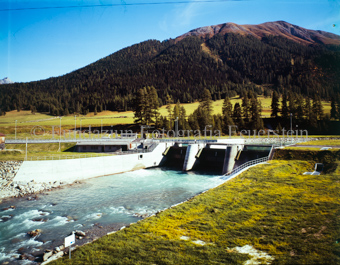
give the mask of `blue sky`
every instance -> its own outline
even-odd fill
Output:
[[[80,0],[74,1],[56,0],[46,0],[42,1],[28,0],[14,1],[0,0],[0,79],[7,77],[16,82],[25,82],[45,79],[50,77],[63,75],[100,59],[128,46],[150,39],[163,40],[176,37],[198,27],[230,22],[241,24],[256,24],[271,21],[283,20],[310,29],[323,30],[340,35],[340,2],[323,0],[280,0],[265,0],[231,1],[215,0],[215,2],[182,0]],[[151,3],[143,5],[139,3]]]

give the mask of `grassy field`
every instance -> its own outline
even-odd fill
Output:
[[[6,115],[0,117],[0,132],[14,137],[15,133],[15,123],[17,130],[17,137],[22,139],[32,136],[32,130],[41,131],[41,127],[45,132],[45,137],[50,139],[52,130],[58,131],[60,122],[63,130],[72,130],[75,126],[79,129],[88,129],[89,126],[98,128],[102,127],[109,129],[113,126],[121,124],[121,125],[134,124],[134,116],[132,111],[122,112],[103,111],[94,116],[93,112],[86,115],[78,115],[75,119],[74,115],[63,116],[61,120],[57,117],[39,113],[33,114],[29,111],[11,111],[6,113]],[[271,103],[271,98],[258,97],[262,103],[262,117],[270,117],[271,111],[270,105]],[[181,104],[186,110],[187,115],[191,115],[198,106],[200,102],[195,102],[196,103]],[[223,102],[223,100],[218,100],[213,102],[213,114],[221,114]],[[167,116],[168,112],[166,106],[162,106],[159,110],[161,116]],[[330,102],[323,102],[324,110],[325,114],[330,112]],[[241,105],[241,99],[237,97],[231,99],[232,104],[239,102]],[[40,135],[39,137],[44,137],[44,135]],[[172,108],[175,107],[173,103]]]
[[[73,150],[74,143],[61,143],[61,152],[58,151],[59,147],[59,143],[48,143],[44,144],[28,144],[27,154],[28,160],[33,159],[33,160],[40,159],[38,160],[53,159],[66,159],[77,156],[83,157],[86,155],[91,155],[88,153],[74,153]],[[26,145],[24,144],[6,144],[6,151],[0,151],[0,161],[9,160],[22,161],[25,159]],[[109,155],[107,154],[101,153],[100,155]]]
[[[251,259],[258,262],[249,264],[301,264],[339,264],[340,242],[339,216],[340,210],[340,172],[339,161],[334,169],[320,176],[302,175],[303,172],[312,170],[312,162],[276,160],[250,169],[236,178],[189,201],[132,225],[125,229],[79,248],[72,253],[72,261],[67,257],[50,264],[240,264]],[[256,258],[246,253],[240,253],[238,247],[243,247],[248,245],[266,253],[271,257]]]
[[[303,145],[314,145],[331,146],[340,146],[340,140],[338,139],[334,139],[332,140],[328,139],[326,140],[309,141],[301,143],[298,144]]]

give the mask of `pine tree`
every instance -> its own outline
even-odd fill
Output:
[[[178,118],[180,115],[180,106],[181,108],[180,104],[179,99],[173,109],[173,115],[174,119]]]
[[[186,111],[184,107],[182,106],[180,107],[179,122],[179,129],[184,130],[185,130],[189,129],[187,125],[186,116]]]
[[[278,117],[279,109],[279,96],[277,92],[275,90],[272,95],[271,110],[271,117],[276,118]]]
[[[135,123],[148,125],[152,123],[156,122],[159,115],[158,108],[159,108],[159,104],[158,97],[156,89],[152,86],[150,87],[144,87],[143,89],[139,89],[136,94],[133,103],[134,115]]]
[[[156,89],[153,86],[149,87],[149,86],[143,89],[145,89],[145,102],[144,100],[145,108],[144,113],[145,117],[145,121],[147,125],[148,125],[155,122],[156,118],[159,114],[158,113],[159,104],[158,97]]]
[[[293,92],[289,92],[288,95],[288,101],[289,105],[288,109],[289,113],[292,113],[295,118],[296,115],[296,105],[295,100],[296,102],[296,97],[294,93]]]
[[[172,127],[172,114],[171,105],[173,102],[172,98],[168,93],[166,97],[167,107],[165,108],[167,108],[169,120],[168,121],[168,125],[167,125],[169,129]]]
[[[323,107],[322,105],[320,96],[316,95],[315,95],[313,99],[313,103],[312,108],[313,112],[315,113],[318,120],[321,120],[323,117]]]
[[[139,89],[135,95],[133,103],[134,115],[134,122],[138,124],[144,124],[145,120],[144,113],[145,103],[144,105],[145,98],[144,89]]]
[[[305,97],[304,110],[304,115],[307,120],[310,120],[311,116],[311,113],[312,111],[310,99],[307,97],[306,99]]]
[[[249,100],[247,94],[245,94],[242,99],[242,107],[243,117],[245,122],[249,122],[250,114],[250,107]]]
[[[287,96],[285,92],[282,96],[282,101],[281,106],[282,104],[281,110],[281,114],[284,119],[286,119],[290,116],[289,115],[287,104]]]
[[[230,101],[230,98],[229,97],[225,97],[224,102],[223,100],[222,111],[222,115],[229,115],[227,116],[232,117],[232,107],[233,107]]]
[[[244,122],[242,118],[242,110],[240,105],[237,101],[237,103],[235,103],[233,113],[233,117],[234,121],[239,128],[239,129],[243,129],[244,127]]]
[[[251,117],[252,129],[257,130],[263,129],[263,121],[261,117],[261,113],[262,109],[261,102],[255,97],[251,99],[251,104],[250,111]]]
[[[200,103],[200,107],[205,111],[206,111],[208,117],[210,117],[212,113],[212,98],[209,90],[208,89],[204,89],[204,90]]]
[[[334,119],[337,119],[338,117],[338,106],[336,104],[336,100],[333,98],[332,97],[331,104],[331,108],[330,117]]]

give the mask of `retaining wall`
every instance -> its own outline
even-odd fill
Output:
[[[75,181],[89,178],[125,172],[149,167],[158,166],[163,158],[162,154],[168,145],[165,143],[160,143],[151,153],[145,153],[122,155],[108,156],[89,158],[62,160],[32,161],[24,161],[13,181],[27,182],[34,181],[38,183],[41,182],[48,182],[61,181],[67,183],[71,183]]]

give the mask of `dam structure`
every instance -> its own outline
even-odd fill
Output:
[[[224,175],[243,164],[249,161],[269,156],[273,149],[273,146],[268,144],[264,145],[255,144],[247,145],[243,139],[220,139],[222,140],[210,141],[200,141],[196,142],[194,141],[188,142],[182,141],[176,142],[163,153],[164,157],[160,166],[188,171],[192,170],[197,171],[211,172],[215,174]]]
[[[137,139],[128,144],[132,149],[119,150],[113,153],[108,153],[104,156],[72,159],[65,159],[53,160],[49,159],[34,161],[24,161],[17,173],[13,181],[18,182],[34,182],[38,183],[42,182],[59,181],[65,183],[71,183],[75,181],[96,177],[126,172],[145,168],[160,167],[172,168],[187,171],[193,170],[197,171],[212,172],[216,174],[223,175],[231,171],[236,167],[250,160],[268,156],[272,146],[270,145],[246,145],[244,139],[191,140],[170,139],[172,140]],[[100,143],[96,142],[94,145],[98,148],[95,150],[106,150],[109,143],[105,142],[105,147],[99,147]],[[117,139],[117,144],[122,145],[122,141]],[[111,140],[110,146],[114,146],[114,140]]]

